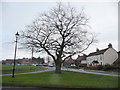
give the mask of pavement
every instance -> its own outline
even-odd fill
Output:
[[[120,77],[120,75],[118,73],[112,72],[101,71],[95,70],[90,70],[78,69],[64,68],[62,68],[62,70],[69,71],[77,72],[84,73],[94,74],[101,75],[109,76]],[[27,74],[40,73],[44,72],[53,71],[55,70],[55,67],[48,67],[48,69],[39,71],[31,72],[19,73],[15,73],[15,75],[22,74]],[[0,76],[6,76],[11,75],[13,74],[0,74]]]
[[[53,71],[53,69],[47,69],[45,70],[38,71],[30,72],[19,73],[15,73],[15,75],[22,74],[31,74],[44,72]],[[13,74],[0,74],[0,76],[6,76],[11,75]]]
[[[96,70],[90,70],[78,69],[73,69],[67,68],[69,69],[65,68],[61,70],[64,70],[71,71],[85,73],[93,74],[102,75],[109,76],[120,77],[120,73],[119,75],[117,72],[109,72]]]

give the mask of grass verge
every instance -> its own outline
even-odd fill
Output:
[[[36,66],[32,66],[22,65],[16,65],[15,67],[18,69],[25,68],[29,68],[34,67]],[[4,70],[13,69],[13,65],[2,65],[2,70]]]
[[[30,72],[35,71],[44,70],[48,68],[40,67],[32,66],[20,65],[16,65],[15,73],[19,73]],[[2,74],[11,74],[12,72],[13,65],[2,65]]]
[[[15,79],[10,76],[2,76],[2,81],[3,85],[9,85],[26,86],[52,86],[69,87],[83,87],[88,88],[86,87],[91,88],[117,88],[118,86],[118,77],[107,76],[99,75],[89,74],[76,72],[68,71],[62,71],[62,74],[56,74],[53,71],[47,72],[32,74],[20,75],[16,75]]]

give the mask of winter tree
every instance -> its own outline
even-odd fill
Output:
[[[26,31],[25,29],[22,33],[22,37],[24,38],[24,46],[25,44],[28,48],[32,46],[32,47],[34,46],[35,51],[38,52],[45,52],[50,56],[51,56],[55,63],[56,67],[55,73],[61,73],[61,65],[65,60],[74,55],[79,53],[79,54],[88,49],[90,45],[94,43],[96,40],[95,36],[90,32],[87,31],[87,27],[89,27],[88,23],[88,19],[89,20],[85,14],[84,10],[78,11],[73,7],[72,7],[69,5],[65,5],[61,3],[57,3],[57,6],[52,8],[48,12],[40,14],[32,23],[32,24],[27,26]]]

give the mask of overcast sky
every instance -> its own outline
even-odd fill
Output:
[[[51,8],[56,6],[56,1],[54,2],[2,2],[2,28],[0,32],[0,35],[2,35],[2,40],[0,40],[0,43],[2,43],[2,47],[1,48],[3,53],[1,55],[0,60],[7,59],[12,59],[14,56],[14,46],[15,34],[18,30],[19,33],[20,31],[25,29],[25,26],[31,24],[34,19],[41,13],[46,12]],[[98,33],[98,37],[97,38],[99,41],[100,42],[95,45],[91,46],[85,53],[88,54],[91,52],[97,51],[96,50],[96,48],[103,49],[107,48],[109,43],[112,43],[113,47],[117,52],[118,50],[118,3],[116,2],[70,2],[71,6],[75,7],[79,12],[83,6],[86,14],[90,19],[89,24],[91,27],[89,30],[93,32]],[[17,54],[17,58],[21,58],[26,57],[30,58],[31,56],[31,52],[26,51],[28,50],[18,49]],[[43,57],[42,54],[37,54],[34,56],[39,56]],[[63,3],[67,4],[64,2],[63,2]],[[20,47],[20,45],[17,46]],[[0,6],[1,8],[1,3]]]

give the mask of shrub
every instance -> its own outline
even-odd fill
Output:
[[[71,66],[68,68],[80,69],[80,67],[76,66]]]
[[[120,71],[120,66],[110,65],[105,65],[102,70],[107,71]]]
[[[98,65],[100,66],[96,66],[92,67],[94,66],[84,68],[86,69],[93,70],[97,70],[110,71],[115,71],[120,72],[120,66],[110,65],[104,65],[106,66]]]

